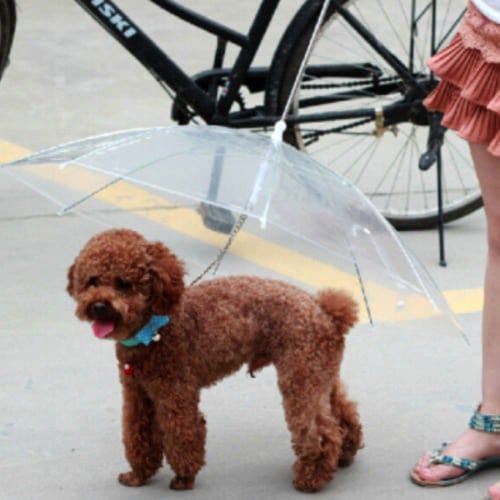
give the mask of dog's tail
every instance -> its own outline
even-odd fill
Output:
[[[343,291],[331,289],[326,289],[318,292],[317,300],[321,308],[330,316],[342,335],[346,334],[349,330],[358,320],[358,305],[350,295]]]

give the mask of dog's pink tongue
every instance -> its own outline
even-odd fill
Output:
[[[112,332],[114,328],[114,322],[110,321],[106,321],[96,320],[92,325],[92,329],[94,333],[94,335],[98,338],[104,338]]]

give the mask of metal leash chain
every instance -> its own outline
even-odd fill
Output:
[[[309,58],[320,28],[323,23],[330,0],[324,0],[322,8],[311,37],[300,67],[291,90],[286,104],[279,122],[284,122],[291,106],[293,97],[297,89]],[[213,269],[214,273],[218,270],[219,266],[237,234],[241,229],[246,221],[248,216],[245,214],[241,214],[232,229],[224,246],[212,261],[199,276],[192,281],[189,286],[195,285]],[[275,124],[275,132],[276,132],[278,124]],[[283,132],[280,133],[282,137]]]
[[[189,286],[193,286],[197,283],[210,272],[210,270],[214,269],[214,274],[216,273],[219,267],[222,260],[227,252],[233,241],[235,237],[240,230],[244,224],[248,216],[245,214],[241,214],[238,219],[233,226],[233,227],[223,248],[220,249],[217,255],[201,274],[192,281]]]

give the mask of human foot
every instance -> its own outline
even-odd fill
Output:
[[[493,457],[500,457],[500,434],[496,433],[487,433],[468,428],[457,440],[440,451],[440,455],[454,456],[463,458],[474,461],[479,461]],[[441,463],[430,463],[431,453],[426,453],[420,460],[412,472],[411,476],[413,481],[421,485],[430,485],[443,486],[456,483],[467,478],[470,474],[465,468]],[[483,467],[487,464],[483,463]]]

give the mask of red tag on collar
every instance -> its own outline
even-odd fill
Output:
[[[129,376],[133,375],[134,371],[134,367],[131,365],[127,363],[123,365],[123,372],[125,376]]]

